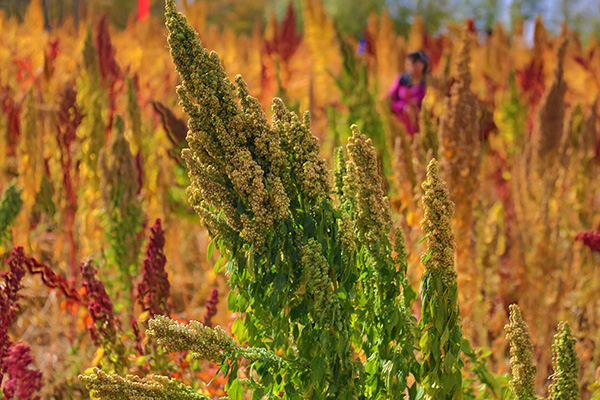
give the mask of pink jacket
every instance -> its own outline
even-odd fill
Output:
[[[391,110],[398,120],[406,126],[407,132],[412,136],[418,129],[418,125],[416,122],[416,117],[409,114],[410,109],[405,106],[410,105],[415,105],[420,112],[422,102],[426,92],[426,86],[424,81],[415,86],[411,86],[410,76],[407,74],[402,74],[395,79],[387,94],[391,102]]]

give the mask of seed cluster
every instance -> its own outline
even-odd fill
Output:
[[[376,252],[377,243],[385,240],[391,228],[391,212],[389,200],[385,194],[377,160],[377,154],[369,139],[364,135],[360,133],[357,126],[352,126],[353,135],[350,139],[347,147],[348,153],[348,160],[346,164],[346,174],[343,187],[345,200],[354,206],[355,214],[355,222],[359,240],[367,245],[372,252]]]
[[[188,387],[176,379],[170,379],[166,377],[157,375],[149,375],[143,378],[133,375],[127,375],[125,378],[115,374],[108,374],[98,368],[94,368],[92,373],[87,375],[80,375],[80,379],[87,385],[88,389],[94,392],[96,397],[108,400],[127,400],[131,399],[144,400],[167,400],[171,399],[190,400],[210,400],[210,398],[195,392],[192,388]]]
[[[527,325],[522,317],[520,308],[514,304],[510,306],[509,324],[505,327],[507,339],[510,341],[510,347],[512,374],[513,378],[510,383],[512,393],[516,395],[519,400],[527,400],[535,398],[535,377],[537,370],[533,363],[533,346]]]
[[[455,287],[457,274],[454,268],[454,253],[455,243],[451,227],[451,220],[454,210],[454,204],[450,199],[446,184],[439,176],[437,162],[434,158],[428,165],[427,179],[422,185],[425,192],[422,199],[424,212],[424,217],[420,224],[427,238],[427,251],[424,257],[424,280],[427,275],[440,276],[445,287]]]
[[[339,305],[334,294],[329,274],[329,264],[323,255],[321,250],[321,246],[315,239],[311,238],[305,245],[300,248],[300,259],[304,269],[308,291],[313,297],[312,302],[315,309],[315,314],[317,315],[325,311],[330,312],[335,311],[339,311]]]
[[[451,190],[451,198],[457,206],[456,213],[457,234],[461,243],[465,243],[470,239],[468,235],[471,231],[472,211],[475,197],[479,184],[479,176],[481,153],[479,131],[477,116],[477,99],[470,89],[472,78],[469,65],[471,60],[470,50],[471,33],[465,30],[460,44],[456,67],[456,77],[451,89],[450,96],[446,98],[444,111],[440,118],[439,136],[440,140],[440,168],[443,174],[443,178]],[[466,244],[465,249],[470,248]]]
[[[265,250],[279,223],[289,216],[290,199],[301,197],[309,207],[318,207],[329,191],[328,174],[325,162],[320,156],[318,142],[311,133],[308,113],[301,122],[296,115],[288,111],[280,99],[275,99],[273,106],[273,125],[269,124],[258,100],[250,95],[246,84],[240,76],[236,76],[234,84],[227,78],[216,53],[203,49],[194,29],[187,25],[185,17],[177,12],[173,3],[167,3],[167,26],[171,32],[168,39],[173,60],[182,79],[182,84],[176,89],[183,109],[190,117],[187,139],[189,148],[183,150],[182,155],[188,166],[191,183],[188,189],[190,202],[203,219],[212,234],[224,236],[234,232],[247,242],[260,254]]]
[[[566,322],[561,322],[558,327],[558,333],[554,336],[553,353],[553,366],[554,372],[552,376],[553,383],[550,386],[551,400],[568,399],[573,400],[577,400],[581,398],[580,388],[578,383],[579,373],[579,362],[576,350],[576,346],[577,340],[572,336],[569,324]]]
[[[157,316],[149,321],[149,328],[147,332],[148,336],[164,347],[168,351],[173,352],[191,350],[196,358],[216,362],[220,362],[224,355],[232,355],[237,351],[238,346],[234,339],[230,336],[220,327],[210,328],[197,321],[192,321],[188,324],[181,323],[164,316]]]

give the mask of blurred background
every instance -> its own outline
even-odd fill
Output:
[[[428,33],[436,33],[443,29],[446,22],[463,20],[468,17],[473,17],[477,28],[484,31],[491,29],[496,21],[501,21],[509,28],[516,19],[522,18],[531,26],[536,15],[540,14],[548,28],[556,32],[564,21],[573,29],[582,33],[586,38],[592,35],[600,36],[600,2],[593,0],[397,0],[325,0],[324,5],[327,12],[335,21],[338,28],[345,34],[360,36],[370,13],[381,13],[383,8],[388,9],[398,32],[407,34],[413,16],[417,14],[423,16]],[[179,0],[178,3],[193,4],[195,1],[205,3],[209,11],[209,21],[215,24],[225,26],[237,32],[250,32],[255,23],[265,24],[272,12],[279,18],[283,17],[288,4],[287,0]],[[138,12],[138,0],[43,0],[44,22],[47,29],[71,15],[77,21],[91,13],[103,12],[107,13],[111,22],[117,27],[124,28],[130,16]],[[0,10],[22,19],[26,9],[31,0],[0,0]],[[141,0],[139,3],[142,9],[148,8],[150,14],[161,17],[165,1],[157,0]],[[298,12],[301,7],[301,0],[293,0],[294,7]],[[302,27],[301,13],[297,13],[299,26]]]

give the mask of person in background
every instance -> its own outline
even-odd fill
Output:
[[[418,115],[421,109],[421,105],[426,92],[425,76],[429,65],[429,58],[422,50],[408,54],[406,61],[406,73],[400,75],[396,78],[388,91],[387,96],[390,100],[390,105],[391,111],[395,116],[405,127],[407,133],[412,137],[418,129]]]

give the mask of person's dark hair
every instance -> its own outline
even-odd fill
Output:
[[[423,63],[424,67],[423,70],[423,74],[425,75],[428,69],[429,65],[429,58],[425,52],[421,51],[417,51],[411,53],[407,55],[407,59],[408,58],[413,62],[419,61],[419,62]]]

